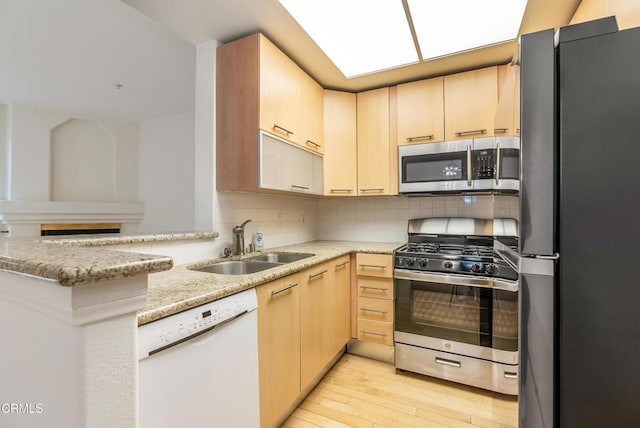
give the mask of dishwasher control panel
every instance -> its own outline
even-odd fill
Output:
[[[255,288],[185,311],[138,327],[138,359],[144,358],[158,351],[181,342],[208,330],[218,327],[245,313],[257,309],[257,298]]]

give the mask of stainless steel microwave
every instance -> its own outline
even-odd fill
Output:
[[[416,193],[495,192],[509,192],[514,193],[519,191],[519,165],[520,139],[516,137],[487,137],[483,138],[434,143],[399,146],[399,192],[406,194]]]

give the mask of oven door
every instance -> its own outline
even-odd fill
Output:
[[[451,142],[418,144],[399,147],[399,193],[410,193],[458,191],[467,191],[473,189],[470,165],[473,140],[462,140]]]
[[[395,298],[395,342],[402,343],[510,364],[517,364],[518,334],[518,282],[482,277],[426,273],[396,269],[394,276]]]

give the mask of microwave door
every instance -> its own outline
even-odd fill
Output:
[[[496,157],[497,161],[496,166],[496,178],[494,186],[495,190],[518,192],[520,187],[520,141],[519,137],[500,137],[496,139]]]
[[[453,142],[419,144],[399,147],[399,189],[400,193],[444,192],[472,190],[471,171],[469,167],[471,155],[472,140],[462,140]]]

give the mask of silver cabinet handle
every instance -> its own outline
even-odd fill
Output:
[[[362,289],[368,289],[382,291],[388,291],[388,288],[382,287],[380,287],[363,285],[359,287]]]
[[[365,330],[360,330],[361,334],[366,334],[378,336],[382,337],[386,337],[388,335],[385,333],[381,333]]]
[[[349,193],[353,192],[354,189],[330,189],[330,192],[333,193]]]
[[[312,141],[307,139],[305,143],[309,145],[312,145],[316,147],[316,148],[320,148],[321,146],[321,145],[316,143]]]
[[[509,128],[494,128],[494,133],[506,133]]]
[[[472,168],[471,149],[471,145],[467,145],[467,183],[470,187],[472,183]]]
[[[384,188],[363,188],[359,190],[362,192],[380,192],[384,191]]]
[[[435,357],[435,362],[438,364],[461,368],[461,362],[459,361],[451,360],[438,357]]]
[[[348,260],[346,261],[345,261],[341,263],[335,265],[335,268],[339,268],[344,266],[350,263]]]
[[[325,273],[327,273],[327,270],[325,269],[317,273],[309,275],[309,279],[312,279],[324,274]]]
[[[360,264],[358,265],[362,268],[373,268],[386,269],[386,266],[384,265],[380,265],[364,264]]]
[[[282,288],[275,290],[274,289],[271,293],[272,295],[276,295],[284,292],[298,285],[298,283],[291,283],[293,284],[288,284],[288,285]]]
[[[385,310],[381,310],[366,308],[360,308],[360,311],[371,312],[378,313],[386,315],[389,312]]]
[[[486,133],[487,129],[479,129],[475,130],[472,130],[455,132],[456,137],[457,136],[460,136],[476,134],[482,134]]]
[[[515,372],[509,372],[505,371],[504,373],[504,377],[508,379],[516,379],[518,378],[518,374]]]
[[[410,142],[422,140],[429,140],[434,138],[434,134],[430,134],[430,135],[419,136],[411,137],[407,137],[405,141]]]
[[[301,189],[307,190],[310,188],[308,187],[296,185],[291,185],[291,187]]]
[[[276,124],[274,124],[273,127],[273,129],[278,130],[278,129],[284,132],[288,135],[293,135],[294,133],[283,127]]]
[[[498,141],[496,144],[496,162],[495,179],[496,185],[499,185],[500,167],[500,145]]]

